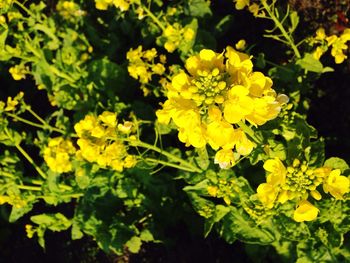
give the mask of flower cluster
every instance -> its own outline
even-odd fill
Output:
[[[343,195],[349,192],[350,182],[349,178],[340,175],[340,169],[332,169],[328,167],[314,168],[308,167],[306,162],[301,162],[297,159],[294,160],[292,165],[286,168],[279,158],[267,160],[264,164],[264,169],[268,172],[266,182],[259,185],[257,189],[257,195],[260,201],[268,208],[272,208],[278,203],[284,203],[291,200],[296,200],[298,203],[297,208],[294,212],[294,220],[298,222],[314,220],[317,217],[319,210],[307,200],[310,194],[315,200],[319,200],[323,197],[317,189],[321,184],[324,192],[330,194],[335,198],[339,200],[343,199]]]
[[[132,168],[136,163],[136,157],[128,154],[126,147],[120,139],[121,134],[128,135],[132,130],[133,125],[130,121],[123,124],[117,122],[117,115],[118,114],[106,111],[98,116],[90,115],[84,116],[86,117],[75,125],[74,128],[79,138],[77,143],[80,148],[75,155],[90,162],[96,163],[103,168],[109,167],[120,172],[125,168]]]
[[[72,171],[73,167],[71,162],[76,152],[76,150],[71,141],[63,138],[64,137],[57,137],[49,139],[48,145],[44,148],[43,155],[45,161],[50,169],[55,172],[60,173],[64,173]]]
[[[109,6],[115,5],[114,6],[122,11],[126,11],[129,9],[130,5],[134,3],[135,2],[139,2],[139,0],[95,0],[95,5],[96,9],[102,10],[106,10],[110,7]]]
[[[85,11],[81,10],[79,5],[76,3],[72,1],[59,1],[56,6],[56,8],[60,16],[61,16],[65,19],[70,21],[73,22],[78,18],[83,16],[87,13]]]
[[[310,41],[311,45],[316,46],[316,48],[313,53],[314,58],[319,60],[324,53],[331,47],[331,54],[334,58],[336,64],[341,64],[348,57],[345,53],[348,49],[347,41],[350,41],[350,28],[345,29],[340,36],[333,35],[327,36],[323,28],[319,28],[316,32],[316,35]]]
[[[162,35],[159,39],[163,42],[164,42],[164,48],[170,53],[174,52],[179,46],[181,43],[193,41],[195,37],[195,31],[191,28],[189,26],[183,27],[178,23],[174,23],[173,25],[169,24],[164,30]]]
[[[255,126],[259,126],[276,117],[281,110],[281,106],[285,101],[286,95],[277,96],[272,87],[272,80],[260,72],[254,72],[251,58],[246,54],[236,51],[231,47],[227,47],[225,52],[220,54],[208,49],[202,49],[199,54],[187,59],[185,65],[187,72],[183,71],[173,76],[171,84],[167,86],[168,90],[167,95],[168,99],[156,113],[159,122],[166,124],[173,120],[179,131],[178,138],[187,145],[202,148],[208,143],[214,150],[218,150],[214,160],[223,168],[228,168],[232,166],[239,155],[248,155],[252,150],[255,144],[246,135],[241,127],[246,127],[245,120]],[[235,147],[236,153],[232,151]]]
[[[142,46],[139,46],[135,49],[130,49],[127,53],[126,57],[129,62],[128,69],[130,76],[134,78],[139,80],[141,84],[148,84],[151,80],[153,75],[161,75],[165,72],[165,68],[163,64],[167,63],[165,55],[159,55],[159,62],[156,62],[157,56],[157,49],[153,48],[149,50],[142,50]]]

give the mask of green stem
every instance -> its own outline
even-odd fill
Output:
[[[143,160],[143,161],[156,163],[159,164],[166,166],[167,166],[179,169],[180,170],[182,170],[190,172],[199,172],[196,170],[192,170],[194,169],[189,168],[179,165],[167,162],[162,160],[151,158],[146,158],[141,160]]]
[[[63,134],[65,133],[64,131],[57,128],[51,126],[47,124],[45,125],[36,123],[20,117],[14,114],[10,113],[6,113],[7,115],[15,120],[19,121],[32,126],[34,127],[41,128],[41,129],[53,131]]]
[[[142,8],[153,21],[159,26],[162,31],[165,31],[165,28],[158,18],[145,6],[141,5]]]
[[[292,38],[286,31],[283,26],[273,12],[270,7],[267,3],[266,0],[262,0],[261,2],[264,8],[268,14],[275,24],[279,29],[284,37],[287,41],[294,52],[296,57],[298,58],[302,58],[301,57],[300,53]]]
[[[47,178],[47,175],[42,171],[40,167],[36,165],[36,164],[33,160],[22,147],[18,144],[15,145],[15,146],[18,150],[28,161],[28,162],[32,164],[32,165],[42,178],[45,179]]]
[[[241,121],[238,123],[237,124],[244,132],[245,133],[258,144],[262,143],[261,142],[261,140],[255,136],[255,134],[253,130],[242,121]]]
[[[0,171],[0,176],[3,176],[14,179],[17,178],[12,174],[4,171]]]
[[[44,182],[40,180],[34,179],[32,179],[24,177],[23,180],[25,182],[30,183],[36,185],[42,185]]]
[[[30,106],[26,105],[26,110],[30,113],[40,122],[45,126],[51,126],[37,114],[32,110]]]
[[[26,13],[34,18],[35,16],[32,12],[21,3],[19,1],[15,1],[12,3],[14,3],[24,10]]]
[[[152,150],[161,154],[165,156],[170,160],[177,162],[181,165],[183,171],[184,168],[185,169],[200,173],[202,172],[202,170],[188,162],[176,156],[157,147],[153,145],[149,144],[139,141],[131,141],[129,140],[131,146],[138,147],[140,147]]]
[[[43,179],[46,179],[47,176],[46,175],[40,168],[40,167],[36,165],[36,164],[33,160],[27,153],[20,145],[19,143],[15,143],[14,145],[17,149],[28,161],[28,162],[32,164],[32,165]],[[12,137],[7,128],[4,129],[4,130],[7,135],[10,139],[10,140],[14,141]]]
[[[18,188],[23,190],[38,191],[42,191],[41,187],[35,186],[19,185],[17,185]]]
[[[75,193],[73,194],[66,194],[60,195],[60,197],[65,198],[69,197],[70,198],[79,198],[83,196],[85,194],[81,193]],[[47,197],[51,197],[49,196],[44,195],[40,196],[37,196],[37,198],[42,198],[42,199]]]

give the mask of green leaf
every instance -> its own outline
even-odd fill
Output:
[[[212,217],[205,221],[204,232],[204,236],[207,237],[211,230],[214,224],[218,222],[225,216],[230,212],[230,208],[226,206],[222,205],[217,205],[216,204],[214,213]]]
[[[60,231],[67,230],[72,224],[71,220],[67,218],[62,214],[61,213],[57,213],[55,214],[42,214],[34,216],[30,216],[32,217],[30,218],[32,222],[37,224],[42,227],[44,227],[51,230],[52,231]]]
[[[27,204],[26,205],[22,207],[18,207],[12,206],[11,213],[10,212],[9,222],[13,223],[14,222],[16,221],[24,215],[31,211],[33,208],[33,203],[35,202],[27,202]]]
[[[203,148],[196,148],[196,151],[198,155],[195,159],[199,167],[203,170],[207,170],[210,164],[208,153],[206,147],[201,147]]]
[[[269,231],[260,227],[246,215],[245,215],[243,211],[231,206],[230,208],[231,210],[229,214],[225,216],[221,227],[219,231],[220,235],[230,244],[234,242],[237,239],[244,242],[254,244],[260,244],[262,245],[271,244],[275,239],[274,235]]]
[[[125,245],[126,245],[131,253],[138,253],[141,247],[142,243],[141,238],[139,237],[133,236],[135,237],[133,237],[128,241],[127,241]]]
[[[198,26],[198,22],[197,19],[192,19],[192,21],[184,27],[185,33],[187,29],[191,29],[192,30],[194,34],[193,38],[189,40],[183,39],[178,47],[181,53],[181,57],[183,57],[187,55],[188,53],[192,48],[194,44],[195,43]]]
[[[146,229],[142,231],[140,235],[141,240],[146,242],[153,241],[154,239],[154,238],[151,232],[147,229]]]
[[[323,66],[321,62],[313,57],[313,55],[307,52],[303,58],[298,60],[296,63],[298,65],[304,69],[308,71],[314,72],[317,73],[323,73]]]
[[[213,214],[215,210],[215,204],[210,201],[197,195],[196,193],[187,191],[187,193],[191,201],[193,207],[199,215],[205,218],[210,218]]]
[[[299,17],[297,12],[296,11],[292,11],[289,16],[291,24],[291,28],[290,26],[289,31],[291,33],[293,33],[297,27],[299,23]]]
[[[343,172],[348,169],[349,169],[349,167],[345,160],[344,160],[340,158],[335,157],[331,157],[325,161],[324,166],[329,167],[335,169],[339,169]]]
[[[198,17],[211,16],[212,14],[212,12],[210,8],[210,1],[206,0],[189,0],[187,3],[187,11],[188,11],[190,16],[194,17]]]

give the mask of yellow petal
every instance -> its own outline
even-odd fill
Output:
[[[294,212],[293,218],[296,222],[311,221],[316,219],[319,212],[319,209],[314,206],[309,202],[306,200],[304,200],[300,202],[299,203],[296,210]]]

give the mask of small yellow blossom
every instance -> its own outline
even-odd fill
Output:
[[[112,4],[113,0],[95,0],[95,5],[96,9],[103,10],[107,10],[110,5]]]
[[[327,178],[323,184],[323,189],[325,193],[329,193],[334,197],[339,200],[343,199],[343,195],[350,192],[350,182],[349,178],[344,176],[340,175],[341,173],[339,169],[334,169],[336,170],[331,171]]]
[[[243,9],[247,6],[249,6],[250,2],[250,0],[234,0],[235,4],[235,8],[238,10],[242,10]]]
[[[246,41],[243,39],[239,40],[235,45],[235,48],[238,50],[244,50],[246,47]]]
[[[219,164],[220,168],[225,169],[227,169],[231,167],[235,164],[235,159],[234,154],[232,150],[227,150],[221,149],[223,150],[219,150],[215,155],[215,158],[214,163]]]
[[[300,202],[299,203],[296,210],[294,211],[293,218],[296,222],[311,221],[316,219],[319,212],[319,209],[314,206],[309,202],[306,200],[304,200]]]
[[[215,186],[208,186],[207,189],[209,195],[213,197],[216,197],[218,192],[218,188]]]
[[[23,65],[22,64],[18,65],[14,65],[16,66],[10,68],[9,71],[9,72],[12,76],[14,80],[18,81],[19,80],[24,79],[26,78],[26,74],[29,72],[27,68]]]

